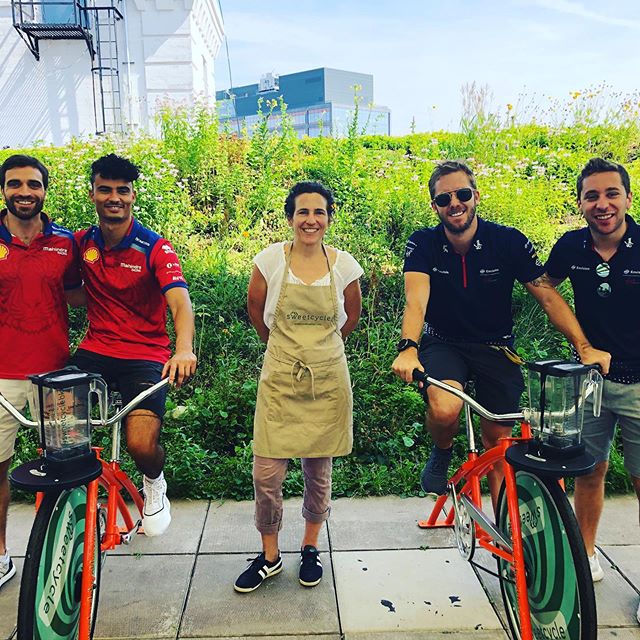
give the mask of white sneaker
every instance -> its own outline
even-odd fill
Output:
[[[169,526],[171,521],[170,508],[170,503],[166,495],[167,485],[162,472],[159,477],[155,479],[150,479],[143,475],[143,486],[144,498],[143,519],[142,523],[144,530],[146,536],[150,537],[162,535],[166,531]]]
[[[0,588],[13,577],[16,573],[16,568],[11,559],[7,551],[5,556],[0,556]]]
[[[594,548],[594,555],[588,557],[589,561],[589,565],[593,582],[598,582],[602,580],[604,576],[604,572],[600,564],[599,557],[599,552]]]
[[[636,617],[639,624],[640,624],[640,603],[639,605],[636,613]]]

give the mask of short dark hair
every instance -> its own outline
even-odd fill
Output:
[[[609,172],[615,172],[619,173],[624,188],[627,195],[631,192],[630,183],[630,177],[627,171],[622,165],[599,157],[595,157],[590,159],[583,168],[577,179],[577,197],[579,201],[584,179],[596,173]]]
[[[477,189],[476,184],[475,177],[472,170],[464,163],[460,161],[444,161],[437,164],[431,175],[428,183],[430,195],[432,199],[435,197],[435,186],[437,181],[442,177],[449,174],[457,172],[463,172],[469,177],[471,186],[474,190]]]
[[[37,159],[31,156],[19,154],[8,156],[0,167],[0,187],[4,189],[6,174],[10,169],[25,167],[31,167],[37,169],[42,175],[44,189],[48,189],[49,177],[49,173],[47,168]]]
[[[307,193],[316,193],[322,196],[327,201],[327,212],[330,220],[333,216],[335,205],[335,201],[332,191],[319,182],[311,181],[303,181],[295,184],[290,190],[285,201],[284,209],[287,219],[291,220],[295,212],[295,200],[299,195]]]
[[[109,180],[123,180],[127,182],[133,182],[139,177],[140,172],[137,166],[127,159],[112,153],[104,156],[92,163],[91,168],[91,184],[93,185],[95,181],[95,177],[99,175],[103,178]]]

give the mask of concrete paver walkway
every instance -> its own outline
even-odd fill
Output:
[[[319,635],[325,640],[415,640],[427,638],[446,640],[506,640],[504,612],[496,579],[464,562],[458,553],[450,530],[423,531],[415,524],[426,515],[430,499],[389,497],[334,500],[332,515],[322,533],[320,544],[325,572],[323,581],[314,589],[306,589],[298,583],[299,546],[303,529],[300,499],[286,501],[281,544],[285,570],[251,594],[235,594],[231,584],[260,548],[259,536],[253,526],[253,502],[173,501],[173,522],[167,535],[149,540],[143,536],[109,554],[103,571],[96,638],[126,640],[145,638],[164,640],[183,638],[216,639],[267,639],[300,640]],[[640,640],[640,629],[634,617],[640,596],[640,532],[636,497],[608,498],[599,534],[606,578],[596,587],[600,639]],[[11,638],[14,631],[21,570],[33,514],[33,506],[16,503],[10,507],[8,539],[19,575],[0,590],[0,640]],[[493,569],[494,560],[480,551],[474,560]]]

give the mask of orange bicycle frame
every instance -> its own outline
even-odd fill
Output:
[[[466,460],[450,479],[449,483],[455,486],[464,481],[464,485],[457,495],[466,495],[478,509],[482,510],[480,480],[499,463],[503,463],[505,482],[505,495],[509,518],[511,524],[512,552],[498,546],[490,534],[485,531],[476,523],[476,539],[480,547],[512,564],[514,573],[520,621],[521,640],[533,640],[530,609],[528,600],[521,527],[514,469],[505,459],[505,452],[513,443],[531,440],[531,432],[529,424],[523,422],[521,426],[523,435],[519,438],[502,438],[497,445],[480,455],[475,451],[469,451]],[[439,519],[449,496],[445,494],[438,497],[428,518],[417,523],[422,528],[430,528],[453,527],[455,512],[451,508],[444,519]]]

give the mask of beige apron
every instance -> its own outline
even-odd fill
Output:
[[[254,425],[254,453],[260,456],[274,458],[306,457],[311,458],[346,455],[352,451],[352,404],[351,383],[344,350],[344,345],[338,326],[338,308],[333,271],[323,246],[329,268],[330,286],[315,286],[288,283],[291,252],[287,256],[280,292],[269,337],[258,388]]]

